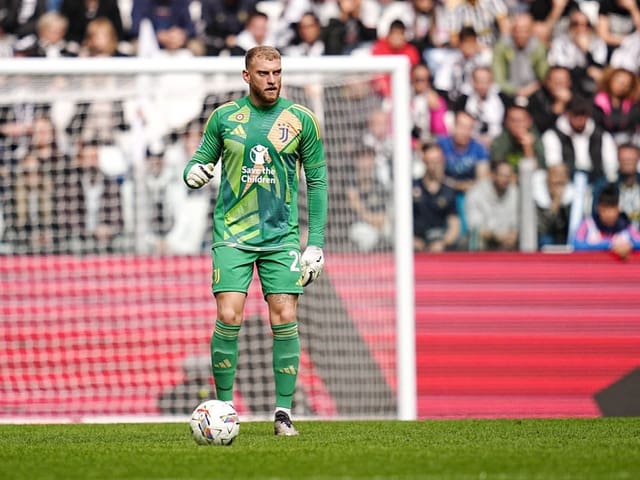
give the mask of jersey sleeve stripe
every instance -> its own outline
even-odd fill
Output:
[[[316,134],[316,138],[320,139],[320,129],[319,124],[317,118],[313,113],[312,111],[303,106],[298,104],[294,104],[291,108],[298,110],[304,114],[306,114],[312,121],[313,122]]]
[[[235,101],[229,101],[220,105],[216,108],[213,111],[209,116],[206,123],[204,127],[205,132],[206,131],[209,123],[212,118],[217,112],[222,110],[226,108],[232,107],[239,108],[239,104]]]

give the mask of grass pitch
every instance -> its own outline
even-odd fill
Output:
[[[407,422],[385,421],[330,422],[308,421],[295,423],[302,435],[289,438],[273,437],[271,422],[243,423],[235,443],[228,447],[197,446],[191,439],[187,424],[106,424],[42,425],[0,425],[0,479],[66,479],[186,479],[393,479],[536,480],[640,479],[640,418],[601,419],[533,420],[471,420]]]

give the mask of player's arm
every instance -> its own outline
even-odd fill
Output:
[[[213,112],[206,124],[200,144],[190,160],[185,167],[183,173],[183,179],[187,186],[195,189],[200,188],[209,182],[214,177],[214,168],[219,158],[221,150],[221,143],[220,139],[216,112]]]
[[[328,207],[327,178],[327,170],[326,165],[318,167],[305,169],[305,173],[307,185],[308,217],[309,228],[308,244],[322,248],[324,244],[325,229]]]
[[[308,220],[309,226],[308,245],[301,257],[301,266],[302,270],[301,281],[303,286],[306,286],[312,282],[321,274],[324,264],[324,256],[322,248],[324,244],[325,227],[326,223],[328,203],[326,165],[310,168],[305,168],[305,174],[307,182]]]
[[[302,274],[302,285],[306,286],[317,278],[323,269],[324,259],[322,248],[324,244],[328,205],[327,170],[318,122],[314,115],[307,111],[304,118],[301,147],[301,158],[307,185],[308,219],[309,226],[308,245],[301,258]]]

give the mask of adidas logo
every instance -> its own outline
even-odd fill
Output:
[[[212,366],[215,368],[223,369],[227,368],[231,368],[232,366],[231,362],[227,359],[224,359],[223,361],[216,363]]]
[[[289,366],[278,370],[279,373],[282,373],[294,375],[297,373],[296,368],[292,365]]]
[[[243,138],[246,138],[246,133],[242,125],[239,125],[233,129],[230,133],[233,135]]]

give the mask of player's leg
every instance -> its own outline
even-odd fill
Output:
[[[216,389],[216,395],[219,400],[233,402],[233,389],[238,361],[238,337],[241,326],[247,291],[253,275],[253,263],[256,255],[228,247],[215,247],[213,251],[213,268],[212,289],[216,299],[217,311],[217,317],[214,331],[211,338],[210,346],[212,371]]]
[[[263,292],[269,308],[269,317],[273,334],[273,349],[272,353],[276,395],[275,422],[274,427],[276,435],[298,435],[291,422],[291,409],[297,381],[300,353],[300,343],[298,334],[297,315],[297,308],[298,296],[302,291],[299,282],[300,273],[297,262],[299,251],[285,251],[283,252],[272,252],[261,255],[257,263]]]
[[[277,293],[268,295],[267,300],[269,307],[269,313],[273,338],[273,350],[272,355],[276,394],[276,409],[284,409],[290,413],[296,385],[300,354],[300,346],[296,316],[297,294]]]

